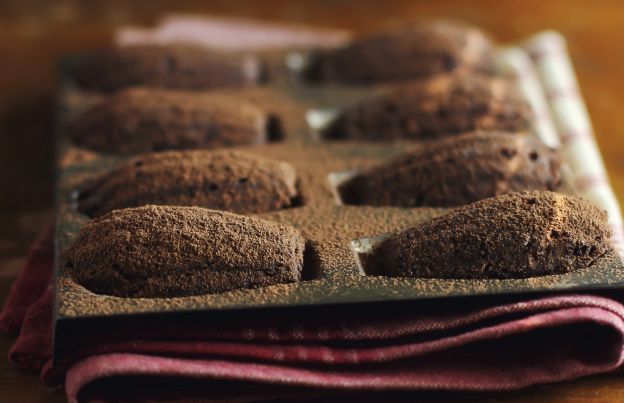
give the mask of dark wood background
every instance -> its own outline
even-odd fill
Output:
[[[604,156],[617,197],[624,202],[624,65],[624,0],[586,0],[370,1],[323,0],[319,1],[256,1],[146,0],[124,1],[118,0],[96,1],[0,0],[0,301],[4,300],[12,279],[22,263],[29,244],[43,225],[50,219],[53,188],[53,121],[56,59],[64,53],[104,46],[110,41],[112,31],[120,25],[133,24],[150,25],[166,12],[183,12],[254,17],[268,20],[289,21],[350,29],[359,32],[371,31],[388,20],[434,16],[463,19],[480,25],[502,41],[513,41],[540,30],[551,28],[559,30],[567,37],[583,93],[587,101],[599,144]],[[510,402],[548,401],[563,402],[607,402],[624,401],[624,377],[611,374],[555,385],[537,387],[515,393],[491,395],[487,400]],[[41,387],[36,376],[11,370],[5,359],[11,339],[0,335],[0,402],[44,402],[63,401],[63,394]],[[459,400],[482,401],[483,397],[467,396]]]

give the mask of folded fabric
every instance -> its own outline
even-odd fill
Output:
[[[54,258],[53,245],[53,227],[51,226],[44,230],[33,244],[28,254],[27,261],[14,282],[3,309],[0,313],[0,331],[13,335],[17,335],[28,310],[32,305],[42,294],[50,282],[49,278],[52,270],[50,266]]]
[[[241,395],[241,389],[233,387],[227,392],[195,387],[180,388],[180,383],[225,381],[250,386],[249,390],[261,390],[257,396],[293,396],[314,396],[321,392],[332,393],[371,391],[397,392],[419,390],[480,391],[512,390],[540,383],[560,381],[617,369],[624,360],[624,306],[614,300],[598,296],[571,295],[542,297],[523,301],[442,303],[430,302],[403,304],[403,309],[389,310],[383,306],[331,308],[332,315],[303,317],[281,314],[243,323],[228,321],[218,323],[189,321],[184,328],[159,327],[156,319],[146,333],[151,336],[133,337],[132,330],[120,331],[113,326],[107,331],[88,334],[53,364],[51,358],[53,295],[50,281],[53,267],[51,233],[48,229],[37,243],[10,294],[0,316],[3,329],[15,330],[15,319],[26,310],[18,337],[10,352],[10,359],[16,367],[40,370],[45,383],[52,385],[64,382],[68,400],[118,398],[120,393],[144,397],[158,390],[174,400],[188,393],[203,393],[205,397]],[[109,382],[122,382],[126,387],[111,389]],[[143,388],[148,379],[157,380],[147,391]],[[50,256],[47,260],[34,258],[34,254]],[[45,288],[26,285],[48,283]]]

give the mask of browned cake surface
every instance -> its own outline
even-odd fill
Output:
[[[396,25],[371,35],[359,38],[343,48],[316,54],[306,72],[308,79],[322,81],[336,81],[346,83],[360,84],[390,81],[397,81],[459,71],[473,70],[490,70],[492,61],[492,45],[488,37],[477,28],[446,21],[422,21],[406,24]]]
[[[191,206],[197,206],[240,213],[260,213],[290,207],[297,195],[295,170],[290,164],[239,151],[228,150],[210,151],[199,150],[195,151],[175,151],[142,155],[124,162],[116,168],[87,184],[79,194],[79,210],[90,216],[98,216],[115,209],[140,206],[149,204]]]
[[[388,92],[356,105],[343,111],[324,133],[325,137],[333,139],[359,139],[377,141],[403,138],[415,140],[433,138],[477,130],[495,130],[518,131],[530,129],[532,115],[529,107],[516,93],[506,81],[480,76],[446,77],[405,83]]]
[[[144,46],[128,46],[116,48],[88,57],[77,66],[74,72],[74,78],[84,88],[97,91],[110,92],[126,87],[139,85],[183,89],[208,89],[254,85],[260,80],[262,74],[260,62],[256,58],[226,54],[187,45],[146,45]]]
[[[465,204],[482,199],[515,191],[530,190],[554,190],[561,184],[560,161],[558,153],[544,145],[541,141],[523,134],[500,132],[476,132],[427,142],[421,147],[398,158],[362,172],[341,186],[342,199],[351,204],[365,204],[381,206],[399,206],[406,207],[429,206],[445,207]]]
[[[77,145],[97,151],[126,154],[173,149],[212,148],[263,143],[267,140],[269,118],[263,110],[252,104],[228,95],[143,88],[137,87],[121,91],[84,113],[72,126],[70,134]]]
[[[79,284],[96,293],[128,297],[171,297],[223,292],[240,288],[251,288],[299,281],[303,264],[304,238],[293,227],[259,219],[195,207],[145,206],[140,208],[117,210],[91,221],[82,227],[74,244],[62,254],[62,263]]]
[[[607,213],[581,198],[549,192],[534,191],[509,194],[488,199],[464,206],[393,236],[379,245],[376,255],[388,275],[402,277],[445,278],[522,278],[565,273],[590,266],[594,261],[609,250],[610,229],[607,222]]]

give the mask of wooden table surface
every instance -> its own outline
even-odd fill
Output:
[[[217,1],[183,0],[87,1],[1,0],[0,9],[0,223],[0,301],[4,300],[11,282],[21,264],[29,244],[46,221],[50,220],[53,189],[53,121],[56,60],[61,54],[106,45],[116,27],[127,24],[151,25],[163,14],[169,12],[188,12],[251,17],[347,28],[359,32],[370,31],[389,20],[425,17],[447,17],[467,20],[481,26],[502,41],[512,41],[550,27],[560,31],[568,38],[571,53],[613,186],[620,201],[624,201],[624,112],[624,79],[620,76],[624,70],[624,0],[553,0],[403,1],[277,1]],[[544,401],[563,402],[607,402],[624,401],[624,377],[612,374],[552,385],[536,387],[513,393],[487,395],[487,401],[514,402]],[[0,402],[63,402],[63,394],[45,389],[34,375],[11,370],[5,358],[12,339],[0,335]],[[481,401],[485,398],[467,395],[457,398],[461,401]],[[428,400],[436,398],[420,396]]]

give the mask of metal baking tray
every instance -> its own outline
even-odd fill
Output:
[[[343,107],[384,90],[384,86],[352,87],[309,85],[295,77],[284,62],[286,55],[282,52],[270,52],[263,55],[269,64],[274,78],[268,86],[224,91],[265,106],[281,119],[285,134],[284,138],[271,144],[244,148],[251,152],[292,163],[298,173],[301,206],[258,215],[263,218],[290,224],[302,231],[306,239],[304,278],[301,282],[219,294],[169,298],[125,298],[95,294],[73,281],[57,263],[56,270],[56,346],[67,346],[77,323],[92,324],[95,320],[128,319],[158,315],[166,316],[196,313],[208,316],[238,311],[245,312],[272,309],[291,309],[340,305],[460,297],[618,288],[624,286],[624,265],[616,253],[608,253],[600,258],[589,268],[564,274],[522,279],[496,280],[452,280],[384,277],[363,269],[359,256],[382,237],[444,213],[449,209],[379,207],[343,205],[336,190],[338,184],[357,169],[373,165],[398,155],[419,144],[402,141],[389,143],[333,142],[321,139],[313,126],[324,111]],[[89,220],[75,209],[75,194],[81,182],[114,166],[122,158],[96,153],[85,153],[72,147],[66,136],[67,123],[101,96],[81,90],[63,73],[59,98],[59,123],[58,138],[61,157],[79,161],[59,168],[57,189],[56,250],[57,254],[71,243],[81,225]],[[63,61],[62,72],[80,56],[72,56]]]

